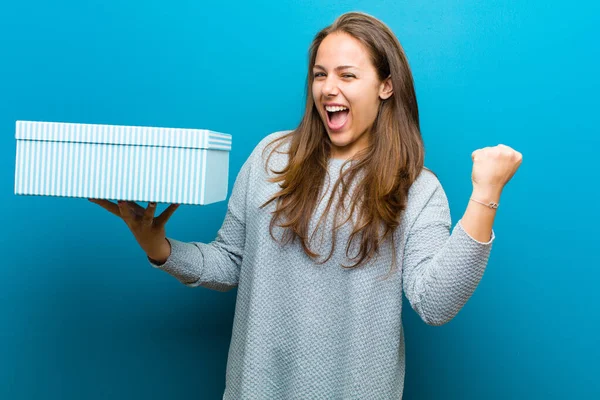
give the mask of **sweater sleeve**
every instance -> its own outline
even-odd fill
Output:
[[[440,183],[436,179],[436,186],[426,204],[418,215],[408,234],[403,263],[403,289],[412,307],[427,324],[437,326],[450,321],[462,308],[474,292],[484,273],[495,236],[493,229],[489,242],[480,242],[471,237],[463,228],[459,221],[450,234],[451,218],[448,200]]]
[[[239,274],[244,252],[246,225],[246,195],[250,177],[252,155],[243,165],[234,184],[223,223],[217,234],[216,238],[212,243],[184,242],[171,238],[167,238],[171,245],[171,253],[166,262],[160,265],[156,264],[148,257],[148,260],[152,266],[168,273],[188,287],[195,287],[200,286],[219,291],[229,291],[238,285]]]

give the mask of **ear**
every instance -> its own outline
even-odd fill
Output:
[[[379,96],[382,100],[386,100],[391,97],[393,93],[393,89],[392,85],[391,76],[388,76],[380,85],[379,92]]]

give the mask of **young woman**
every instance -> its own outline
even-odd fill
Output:
[[[484,273],[494,237],[492,227],[501,192],[521,163],[522,155],[503,144],[473,151],[472,200],[452,233],[448,201],[437,177],[423,166],[424,153],[412,76],[403,50],[391,30],[378,20],[362,13],[347,13],[316,35],[310,50],[307,100],[304,117],[296,130],[268,135],[254,150],[237,176],[223,224],[213,243],[183,242],[165,236],[165,224],[178,205],[171,205],[155,219],[155,203],[145,209],[134,203],[93,200],[125,221],[154,266],[170,274],[186,285],[223,290],[239,287],[227,369],[224,399],[399,399],[402,395],[405,363],[404,338],[401,320],[402,291],[426,324],[442,325],[454,317],[470,297]]]

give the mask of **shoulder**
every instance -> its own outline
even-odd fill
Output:
[[[260,165],[264,166],[270,155],[274,162],[279,163],[283,161],[287,162],[287,151],[289,147],[292,130],[275,131],[262,138],[253,150],[248,159],[249,163],[253,165]]]
[[[265,152],[269,152],[274,149],[278,149],[280,151],[286,151],[289,147],[290,139],[293,132],[292,130],[286,130],[274,132],[266,136],[259,142],[254,151],[262,153]]]
[[[432,171],[425,167],[424,167],[409,189],[409,201],[411,200],[415,203],[421,203],[425,202],[437,191],[443,190],[441,183],[437,177]]]
[[[407,205],[404,222],[410,226],[412,225],[419,215],[429,212],[436,212],[443,211],[445,214],[449,207],[447,198],[441,182],[435,174],[430,169],[424,168],[420,173],[409,189]]]

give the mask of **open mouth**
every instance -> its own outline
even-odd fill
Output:
[[[343,128],[346,123],[348,119],[349,113],[349,108],[345,106],[337,105],[326,105],[325,108],[327,117],[327,121],[328,127],[332,130],[339,130]]]

